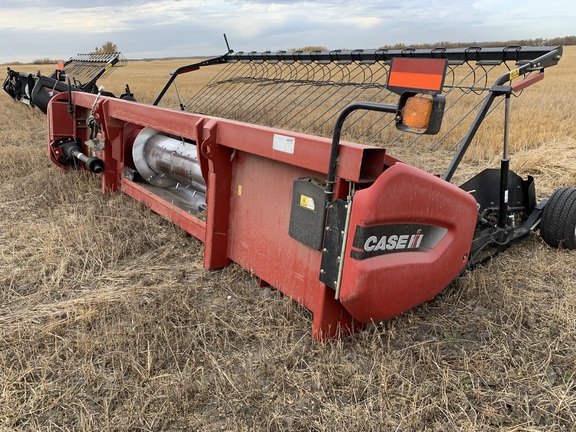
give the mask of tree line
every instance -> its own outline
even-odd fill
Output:
[[[503,41],[475,42],[454,42],[442,41],[431,44],[426,43],[418,44],[413,44],[407,45],[402,43],[391,45],[385,45],[380,48],[386,49],[394,49],[394,50],[410,48],[421,49],[427,49],[439,47],[448,48],[464,48],[472,46],[487,47],[516,46],[555,46],[560,45],[565,46],[572,45],[576,45],[576,35],[559,37],[548,39],[543,38],[527,39],[523,39]]]

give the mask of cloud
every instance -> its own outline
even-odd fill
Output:
[[[539,0],[526,0],[520,3],[504,3],[494,0],[478,0],[468,3],[457,0],[406,0],[402,2],[387,0],[145,0],[97,0],[85,3],[74,0],[22,0],[0,5],[0,38],[4,43],[0,48],[0,62],[14,60],[29,61],[35,58],[66,56],[92,49],[112,40],[128,58],[219,54],[225,51],[222,34],[226,33],[234,50],[275,50],[301,46],[322,45],[331,48],[375,48],[385,44],[449,41],[479,41],[565,36],[574,33],[573,24],[576,20],[576,8],[561,0],[548,0],[544,9]]]

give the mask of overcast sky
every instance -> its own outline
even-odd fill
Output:
[[[0,63],[15,61],[26,62],[44,58],[67,59],[73,55],[88,52],[111,40],[128,59],[153,57],[211,55],[223,54],[226,50],[222,34],[226,32],[232,49],[236,51],[274,51],[313,45],[336,49],[376,48],[383,45],[399,43],[472,42],[534,38],[551,38],[576,34],[576,6],[573,0],[526,0],[515,2],[496,0],[394,0],[312,0],[304,1],[282,0],[95,0],[91,1],[65,0],[0,0]]]

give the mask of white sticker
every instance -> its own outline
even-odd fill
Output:
[[[279,151],[286,153],[293,154],[295,146],[295,138],[276,134],[274,134],[273,149]]]
[[[508,203],[509,195],[509,191],[507,190],[505,190],[504,202],[507,203]]]

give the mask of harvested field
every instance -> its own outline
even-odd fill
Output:
[[[64,172],[51,164],[46,154],[46,119],[42,113],[15,102],[2,92],[0,109],[0,430],[95,431],[107,430],[290,431],[413,431],[576,431],[576,252],[549,248],[536,234],[456,281],[432,301],[384,323],[375,324],[348,338],[326,345],[310,338],[310,313],[272,288],[259,288],[259,281],[236,264],[216,272],[202,269],[202,244],[125,195],[101,195],[98,178],[86,172]],[[534,175],[540,198],[563,186],[576,186],[576,132],[575,47],[567,47],[561,64],[546,71],[546,79],[526,91],[513,105],[512,168],[522,175]],[[108,90],[119,94],[127,81],[138,100],[151,101],[168,75],[181,62],[132,62],[104,82]],[[465,178],[499,161],[499,141],[467,160],[459,175]]]

